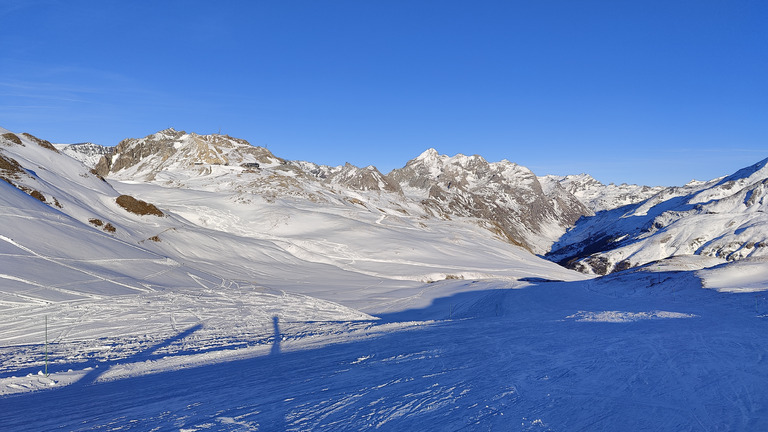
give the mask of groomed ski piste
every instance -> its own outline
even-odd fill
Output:
[[[429,306],[372,316],[313,298],[234,284],[213,290],[120,296],[108,302],[88,301],[4,310],[0,419],[5,430],[576,430],[764,430],[768,425],[766,403],[766,316],[768,303],[754,285],[749,293],[733,293],[701,288],[700,274],[674,269],[649,268],[588,281],[554,282],[445,281],[432,284],[421,294],[461,292],[434,299]],[[48,377],[44,374],[43,316],[49,316]]]
[[[561,267],[492,236],[471,221],[430,219],[353,204],[323,205],[288,199],[265,203],[252,196],[115,181],[107,183],[87,174],[86,167],[24,141],[27,146],[2,149],[33,172],[16,180],[61,203],[60,210],[0,180],[0,431],[212,431],[411,431],[461,431],[768,430],[768,298],[768,262],[762,257],[732,262],[704,256],[679,256],[601,277],[587,276]],[[120,210],[114,200],[121,192],[163,205],[164,217],[136,216]],[[113,235],[86,222],[95,217],[114,223]]]

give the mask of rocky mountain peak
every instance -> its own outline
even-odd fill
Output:
[[[151,136],[155,137],[157,139],[172,139],[177,138],[186,134],[186,131],[178,131],[173,128],[174,127],[170,127],[163,130],[157,132]]]
[[[101,159],[95,169],[102,175],[112,175],[124,178],[142,178],[146,180],[152,180],[161,172],[172,170],[186,170],[199,171],[211,166],[244,166],[253,167],[279,165],[285,162],[276,157],[266,148],[253,146],[244,140],[220,134],[200,135],[170,128],[139,139],[130,138],[120,142],[111,157]]]
[[[103,156],[110,157],[115,150],[115,147],[109,147],[96,144],[89,142],[84,143],[68,144],[55,144],[55,147],[61,152],[81,162],[85,165],[91,168],[95,167],[96,165]]]
[[[381,191],[402,194],[401,188],[399,184],[388,177],[383,175],[375,166],[368,166],[363,168],[359,168],[347,162],[342,168],[333,171],[329,174],[326,181],[332,184],[340,184],[355,190],[372,191]]]
[[[556,182],[569,193],[576,197],[594,213],[609,210],[643,201],[659,193],[667,188],[659,186],[650,186],[623,184],[617,185],[613,183],[606,185],[587,174],[559,176],[550,175],[538,178],[542,184],[551,185]]]
[[[426,161],[435,160],[440,158],[440,155],[437,150],[433,148],[429,148],[422,153],[414,159],[412,160],[415,161]]]
[[[429,149],[400,169],[396,169],[388,174],[391,179],[415,194],[423,196],[422,203],[436,214],[446,217],[451,215],[477,218],[490,224],[491,228],[511,242],[522,246],[536,253],[543,253],[554,240],[582,215],[590,214],[589,210],[562,189],[551,196],[546,195],[537,178],[529,169],[507,161],[490,163],[478,155],[469,156],[458,154],[452,157],[440,155],[433,149]]]

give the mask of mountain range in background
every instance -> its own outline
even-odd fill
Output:
[[[726,177],[674,187],[603,184],[586,174],[564,176],[537,176],[528,169],[509,161],[489,162],[479,156],[446,156],[429,149],[399,169],[383,174],[373,166],[361,168],[350,165],[332,167],[301,161],[288,161],[275,156],[268,150],[225,135],[201,135],[168,129],[140,139],[126,139],[113,149],[85,143],[58,147],[90,166],[101,176],[123,181],[142,181],[169,187],[236,192],[245,195],[256,195],[272,200],[286,197],[321,202],[356,202],[374,212],[382,208],[402,214],[441,220],[457,218],[475,223],[508,242],[576,270],[587,273],[604,274],[679,255],[694,255],[731,260],[767,255],[768,247],[768,219],[765,200],[768,171],[765,160]],[[377,192],[373,195],[360,196],[360,192]]]
[[[602,275],[681,255],[713,258],[724,262],[768,255],[767,159],[728,176],[674,187],[603,184],[588,175],[537,176],[527,168],[508,161],[488,162],[480,156],[445,156],[430,148],[400,168],[383,175],[375,166],[360,168],[349,164],[333,167],[302,161],[289,161],[276,156],[266,149],[226,135],[201,135],[168,129],[140,139],[125,139],[114,148],[90,144],[55,145],[30,135],[2,130],[0,150],[2,177],[10,184],[51,207],[93,227],[92,218],[114,227],[124,223],[123,239],[137,244],[149,238],[162,239],[161,233],[146,233],[146,227],[114,217],[114,207],[98,194],[121,195],[113,188],[134,190],[140,203],[144,198],[163,212],[186,218],[189,223],[227,233],[266,234],[276,226],[256,228],[248,213],[270,212],[271,217],[284,220],[281,235],[295,229],[302,233],[305,214],[344,213],[351,207],[367,216],[353,225],[360,237],[370,236],[371,244],[391,244],[397,236],[388,239],[376,230],[387,220],[429,235],[436,226],[469,229],[489,241],[507,243],[581,273]],[[215,208],[182,204],[192,192],[210,193],[241,206],[242,214],[234,214],[226,204]],[[329,261],[323,245],[313,244],[310,259],[291,246],[289,254],[311,261]],[[391,247],[385,246],[367,253],[385,261]],[[159,225],[164,231],[180,229],[173,224]],[[330,242],[337,251],[344,238]],[[29,153],[30,147],[43,148],[45,152]],[[429,279],[428,275],[399,277]],[[701,259],[702,266],[711,265],[711,260]],[[136,239],[133,231],[144,232]],[[332,258],[333,265],[345,267]]]

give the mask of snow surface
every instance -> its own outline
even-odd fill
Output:
[[[764,366],[768,344],[764,314],[768,306],[762,297],[755,312],[752,297],[702,290],[689,272],[635,273],[609,280],[515,284],[482,283],[485,289],[436,299],[429,307],[384,314],[377,320],[306,321],[284,317],[276,324],[265,315],[235,319],[221,318],[216,325],[185,323],[172,330],[168,321],[164,333],[150,330],[156,323],[125,313],[107,315],[133,322],[148,333],[117,331],[109,336],[86,338],[52,337],[48,378],[37,372],[43,370],[43,344],[2,345],[3,367],[0,383],[6,395],[0,398],[0,422],[11,430],[266,430],[764,430],[768,425],[768,411],[763,403],[768,374]],[[221,300],[195,302],[197,309],[238,308]],[[37,320],[42,332],[42,311],[13,312]],[[470,285],[473,281],[444,281],[438,285]],[[49,334],[80,326],[75,320]],[[94,311],[121,305],[90,304]],[[142,310],[142,300],[136,297],[131,310]],[[191,304],[181,302],[178,313]],[[162,313],[151,313],[159,322]]]
[[[24,145],[0,146],[0,153],[19,161],[27,170],[13,181],[43,193],[47,204],[0,180],[0,429],[12,431],[69,430],[273,431],[446,430],[768,430],[768,355],[768,303],[765,298],[766,262],[755,259],[730,263],[711,257],[680,257],[595,279],[567,270],[498,239],[469,219],[429,220],[362,191],[363,205],[327,194],[316,202],[288,197],[267,198],[211,181],[216,171],[195,178],[183,189],[139,182],[103,182],[79,162],[23,139]],[[166,216],[140,216],[124,211],[114,201],[123,192],[159,205]],[[116,226],[112,234],[88,222],[94,217]]]
[[[764,257],[746,259],[726,265],[721,265],[699,271],[697,274],[703,281],[703,287],[714,289],[723,292],[760,292],[768,290],[768,259]]]

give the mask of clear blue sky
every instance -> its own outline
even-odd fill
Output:
[[[0,127],[63,143],[90,141],[113,146],[126,137],[142,137],[168,127],[200,133],[223,132],[269,148],[278,156],[327,164],[375,165],[385,172],[401,166],[430,146],[445,154],[480,154],[490,161],[506,159],[531,168],[537,175],[587,172],[604,182],[674,185],[724,175],[768,157],[768,0],[505,1],[330,0],[221,1],[5,0],[0,5]]]

